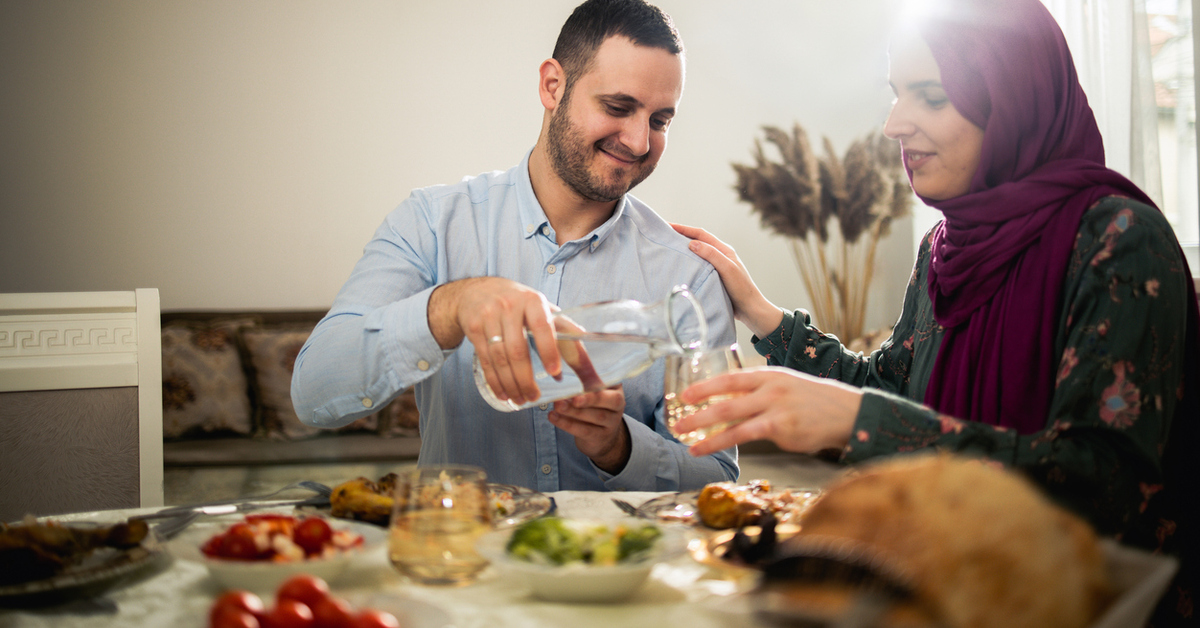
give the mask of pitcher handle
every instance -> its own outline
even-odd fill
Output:
[[[699,349],[706,346],[707,336],[707,324],[703,309],[686,284],[680,284],[673,288],[668,298],[666,311],[667,319],[667,328],[671,339],[678,351]],[[699,339],[693,343],[686,346],[680,340],[675,324],[674,308],[677,297],[685,299],[695,312],[697,316],[697,325],[699,333]]]

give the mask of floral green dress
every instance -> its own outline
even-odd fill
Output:
[[[769,363],[861,386],[865,391],[850,441],[841,453],[842,462],[855,463],[882,456],[931,448],[991,459],[1023,471],[1063,505],[1088,519],[1102,533],[1150,550],[1193,556],[1195,537],[1190,525],[1183,525],[1183,500],[1200,501],[1196,478],[1179,471],[1171,457],[1200,458],[1200,452],[1164,455],[1171,425],[1184,394],[1183,369],[1187,311],[1187,275],[1173,231],[1160,211],[1124,197],[1105,197],[1083,216],[1064,285],[1054,354],[1060,356],[1055,390],[1043,430],[1030,434],[944,415],[922,404],[944,331],[935,320],[927,291],[931,235],[924,237],[902,310],[891,337],[868,356],[846,350],[837,338],[818,331],[803,310],[785,314],[781,327],[753,344]],[[1181,573],[1159,608],[1176,619],[1192,616],[1193,577]],[[1178,417],[1193,425],[1200,417]]]

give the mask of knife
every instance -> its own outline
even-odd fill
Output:
[[[237,503],[189,506],[176,506],[165,508],[156,512],[132,517],[134,519],[156,519],[174,517],[190,513],[214,516],[233,514],[269,508],[293,506],[309,506],[322,507],[331,505],[328,496],[322,495],[303,499],[264,501],[246,501]]]

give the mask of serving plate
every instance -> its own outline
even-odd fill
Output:
[[[494,507],[493,514],[493,529],[506,529],[551,513],[556,509],[553,498],[543,493],[524,487],[505,484],[487,483]]]
[[[683,492],[666,494],[651,499],[636,507],[641,516],[665,522],[678,522],[702,527],[697,503],[701,490]],[[776,515],[779,523],[789,523],[795,520],[821,492],[819,489],[807,488],[786,488],[770,491],[767,495],[779,495],[786,492],[793,496],[797,502]]]
[[[11,585],[0,586],[0,607],[34,607],[65,603],[74,600],[96,597],[127,581],[148,573],[170,561],[169,557],[160,541],[154,534],[150,534],[137,546],[129,549],[103,548],[97,549],[77,563],[49,578]],[[56,517],[51,518],[65,525],[75,527],[95,527],[101,525],[111,525],[97,522],[63,521]]]

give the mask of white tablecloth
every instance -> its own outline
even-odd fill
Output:
[[[380,594],[399,604],[414,599],[420,608],[444,611],[454,628],[547,627],[591,628],[635,626],[706,628],[732,628],[757,625],[737,592],[747,584],[724,580],[686,555],[657,566],[648,581],[633,597],[619,604],[556,604],[534,600],[521,585],[501,577],[489,567],[475,584],[456,588],[429,587],[412,584],[399,575],[386,560],[386,548],[380,547],[356,563],[332,585],[334,593],[358,604]],[[103,604],[54,607],[36,610],[0,610],[0,628],[96,628],[138,626],[181,628],[206,626],[209,607],[220,591],[201,564],[177,559],[165,570],[155,576],[108,593],[104,599],[116,605],[116,613],[104,612]],[[623,515],[610,499],[617,496],[637,505],[659,493],[607,493],[565,491],[552,493],[561,516],[585,518],[617,518]],[[142,511],[109,512],[115,519]],[[410,628],[444,628],[421,624]],[[272,596],[266,595],[263,600],[270,606]]]

